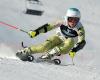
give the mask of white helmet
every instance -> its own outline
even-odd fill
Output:
[[[65,18],[66,21],[68,18],[69,17],[76,17],[80,19],[81,17],[80,11],[76,8],[69,8],[67,11]]]

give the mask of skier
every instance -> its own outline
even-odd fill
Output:
[[[50,24],[50,23],[45,24],[37,29],[32,31],[29,31],[28,33],[31,38],[33,38],[37,36],[41,33],[45,33],[53,29],[58,28],[56,34],[53,36],[49,38],[43,43],[39,45],[33,45],[29,47],[23,49],[17,52],[16,55],[18,57],[22,60],[25,61],[27,61],[28,54],[29,55],[37,53],[46,53],[42,56],[40,57],[43,59],[50,59],[55,56],[59,56],[63,54],[67,54],[67,53],[69,54],[71,58],[75,58],[74,57],[77,51],[81,50],[85,45],[86,44],[85,37],[85,31],[83,26],[80,21],[81,15],[80,11],[76,8],[69,8],[67,11],[66,16],[65,14],[65,19],[61,21],[59,21],[55,23]]]

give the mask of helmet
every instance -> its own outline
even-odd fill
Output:
[[[80,19],[81,17],[80,11],[76,8],[69,8],[67,11],[65,18],[66,21],[68,18],[69,17],[76,17]]]
[[[66,16],[69,17],[76,17],[80,18],[81,16],[80,11],[76,8],[69,8],[67,11]]]

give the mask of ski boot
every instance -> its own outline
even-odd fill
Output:
[[[57,65],[61,64],[61,60],[56,58],[57,59],[53,59],[53,57],[56,55],[54,54],[44,54],[46,55],[41,55],[43,56],[39,57],[39,61],[41,62],[45,61],[51,63],[53,63]]]
[[[29,52],[28,48],[23,49],[25,50],[21,50],[16,53],[16,55],[19,59],[23,61],[27,61],[31,62],[35,59],[34,58]]]

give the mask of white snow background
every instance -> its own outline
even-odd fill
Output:
[[[86,31],[86,41],[87,43],[83,50],[79,51],[74,59],[75,65],[64,66],[60,66],[51,64],[33,63],[25,62],[15,59],[15,53],[16,53],[18,49],[22,49],[21,46],[21,41],[23,41],[27,46],[39,44],[46,40],[49,37],[47,36],[52,36],[54,33],[54,31],[52,31],[46,34],[42,35],[39,36],[33,39],[29,38],[29,36],[25,33],[21,32],[4,25],[0,24],[0,80],[100,80],[100,55],[100,42],[99,44],[100,38],[100,0],[41,0],[41,1],[43,4],[43,8],[44,12],[42,16],[31,15],[25,14],[25,10],[26,8],[25,4],[25,0],[0,0],[0,21],[6,22],[7,23],[18,27],[27,31],[33,29],[33,30],[44,24],[48,22],[57,21],[55,20],[64,18],[65,15],[68,8],[73,7],[80,9],[82,15],[81,20]],[[65,55],[61,57],[62,61],[62,64],[66,65],[72,63],[68,55]]]

